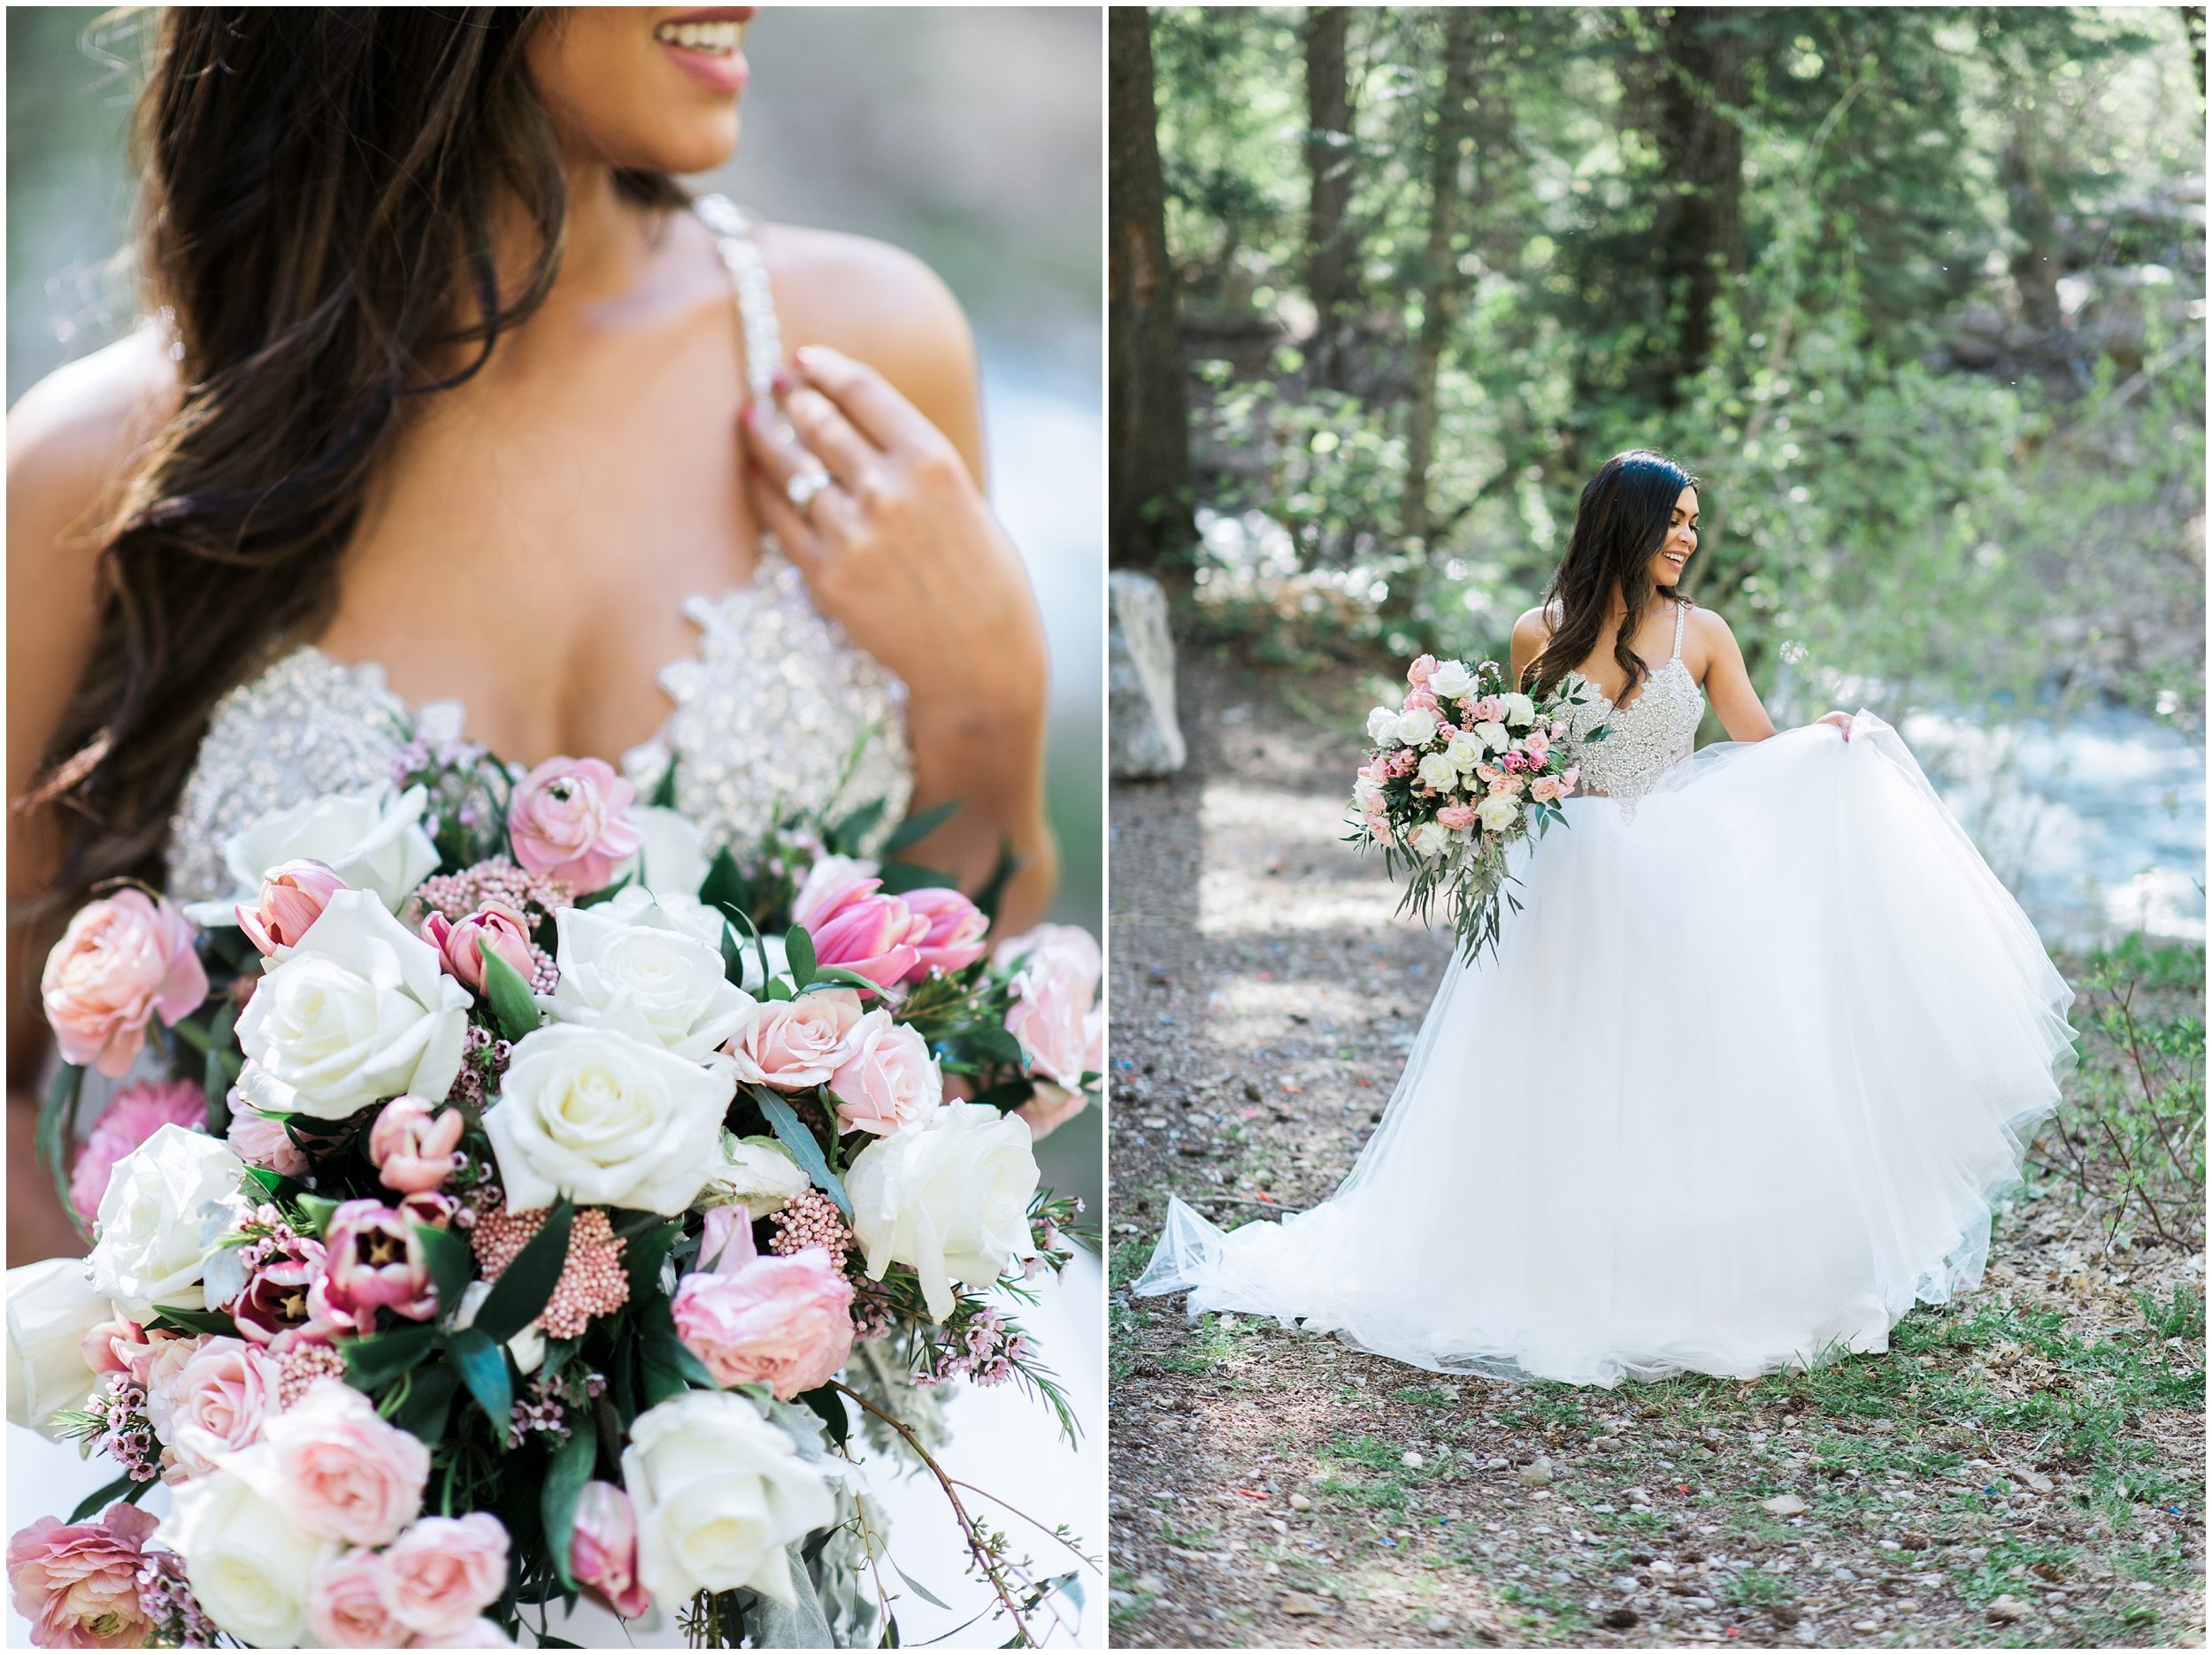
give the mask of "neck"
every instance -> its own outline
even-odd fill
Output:
[[[642,213],[617,192],[612,169],[603,165],[572,165],[566,169],[567,201],[564,250],[549,303],[565,307],[602,298],[633,286],[649,253]],[[518,256],[526,260],[530,253],[526,241]],[[528,226],[517,226],[526,239]]]

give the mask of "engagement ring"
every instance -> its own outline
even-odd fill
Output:
[[[785,492],[792,506],[802,517],[810,522],[810,505],[815,497],[833,481],[826,471],[817,469],[795,474],[787,481]]]

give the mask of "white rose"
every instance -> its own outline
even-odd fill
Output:
[[[90,1286],[142,1322],[157,1303],[188,1308],[204,1308],[200,1284],[204,1257],[211,1241],[207,1208],[235,1191],[246,1166],[223,1140],[168,1122],[115,1165],[94,1225],[98,1239],[87,1261]]]
[[[1505,722],[1511,725],[1525,726],[1532,723],[1536,716],[1534,702],[1527,695],[1517,693],[1508,693],[1499,698],[1503,709],[1502,716]]]
[[[1444,754],[1456,772],[1471,772],[1482,762],[1486,752],[1486,742],[1471,732],[1460,731],[1453,734]]]
[[[652,923],[628,923],[601,909],[570,908],[557,913],[558,982],[554,994],[537,997],[537,1003],[556,1023],[608,1027],[659,1045],[692,1062],[703,1062],[716,1048],[745,1033],[759,1014],[752,998],[726,981],[719,949],[680,930]],[[630,911],[662,916],[664,911],[646,893]]]
[[[773,1138],[757,1136],[740,1139],[725,1131],[722,1142],[726,1162],[710,1181],[716,1191],[727,1196],[727,1204],[743,1204],[755,1222],[780,1209],[810,1186],[810,1180],[787,1149]]]
[[[663,807],[633,804],[628,813],[631,823],[644,834],[637,862],[640,882],[655,892],[680,892],[695,897],[705,879],[710,865],[698,826],[679,811]]]
[[[1450,831],[1437,822],[1431,820],[1421,824],[1407,836],[1407,844],[1417,854],[1424,857],[1434,856],[1445,849],[1450,841]]]
[[[1457,785],[1458,769],[1448,753],[1429,753],[1421,759],[1417,770],[1419,778],[1425,785],[1441,792],[1449,791]]]
[[[741,1392],[690,1391],[638,1415],[621,1460],[625,1485],[636,1515],[640,1580],[658,1606],[674,1613],[697,1592],[749,1587],[788,1605],[795,1602],[784,1547],[834,1519],[836,1501],[826,1480],[802,1458],[790,1437]]]
[[[1487,751],[1499,754],[1506,752],[1511,745],[1511,737],[1502,724],[1492,720],[1476,724],[1471,733],[1483,743]]]
[[[350,887],[373,893],[387,910],[396,912],[411,893],[438,865],[440,855],[419,824],[427,804],[426,790],[419,785],[402,793],[389,785],[362,794],[326,794],[258,819],[224,845],[225,864],[243,902],[257,902],[266,870],[286,862],[307,857],[328,864]]]
[[[1412,708],[1397,714],[1395,734],[1402,744],[1409,747],[1421,747],[1432,738],[1440,722],[1435,713],[1425,708]]]
[[[1399,709],[1379,705],[1372,709],[1367,717],[1366,731],[1371,741],[1386,746],[1394,739],[1400,718]]]
[[[893,1261],[916,1269],[931,1315],[941,1321],[954,1307],[950,1280],[982,1288],[996,1281],[1012,1258],[1032,1256],[1034,1248],[1026,1214],[1040,1177],[1026,1123],[988,1105],[947,1103],[926,1119],[872,1143],[854,1159],[844,1182],[854,1209],[853,1233],[866,1253],[867,1275],[879,1282]]]
[[[555,1024],[531,1032],[515,1046],[498,1101],[484,1116],[511,1207],[518,1211],[546,1207],[563,1193],[581,1203],[624,1207],[672,1216],[684,1211],[723,1164],[718,1150],[722,1118],[735,1090],[734,1064],[718,1053],[703,1065],[678,1056],[657,1044],[611,1029]]]
[[[1427,686],[1431,693],[1440,700],[1455,700],[1464,695],[1473,686],[1475,680],[1473,672],[1464,663],[1455,660],[1448,660],[1439,664],[1432,672]]]
[[[309,1635],[307,1614],[311,1577],[319,1566],[339,1553],[339,1543],[308,1534],[231,1470],[219,1469],[174,1485],[171,1513],[155,1536],[185,1559],[185,1574],[202,1608],[225,1630],[255,1647],[302,1648]]]
[[[1380,809],[1385,801],[1385,793],[1380,785],[1366,778],[1362,778],[1356,781],[1353,791],[1354,802],[1363,815],[1372,814]]]
[[[1502,831],[1512,824],[1520,813],[1520,807],[1515,797],[1501,794],[1485,798],[1477,808],[1478,817],[1484,827],[1494,831]]]
[[[54,1429],[54,1416],[60,1412],[81,1407],[100,1379],[84,1359],[83,1342],[93,1328],[115,1319],[113,1304],[88,1283],[86,1260],[79,1258],[51,1258],[6,1272],[7,1420],[55,1441],[64,1440]]]
[[[719,952],[724,922],[719,911],[708,906],[694,894],[677,887],[656,885],[649,887],[625,886],[611,899],[588,910],[626,924],[651,926],[684,934]]]
[[[336,1121],[381,1098],[410,1093],[434,1100],[445,1098],[460,1068],[471,994],[442,969],[438,950],[399,924],[367,892],[342,891],[336,893],[288,959],[267,972],[237,1023],[237,1038],[250,1060],[237,1083],[241,1097],[265,1113],[297,1112]]]

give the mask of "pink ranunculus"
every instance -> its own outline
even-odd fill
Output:
[[[245,1103],[234,1087],[229,1094],[230,1121],[226,1138],[233,1151],[250,1165],[267,1168],[286,1176],[297,1176],[307,1171],[307,1161],[281,1122],[266,1117]]]
[[[572,1575],[590,1596],[603,1598],[617,1615],[626,1619],[640,1616],[650,1606],[650,1597],[638,1578],[637,1531],[634,1511],[624,1489],[595,1479],[586,1483],[576,1503],[569,1562]]]
[[[1436,820],[1447,829],[1458,830],[1471,827],[1476,819],[1476,813],[1472,806],[1455,805],[1442,808],[1437,813]]]
[[[965,895],[952,888],[929,887],[907,892],[902,898],[910,910],[928,920],[928,929],[916,946],[919,959],[909,979],[918,981],[926,977],[933,969],[950,974],[963,969],[982,955],[989,946],[984,938],[991,922]]]
[[[70,1186],[70,1203],[88,1225],[94,1220],[115,1163],[143,1144],[162,1125],[173,1123],[196,1130],[204,1126],[207,1111],[204,1087],[189,1081],[144,1082],[119,1091],[98,1118],[74,1162]]]
[[[1089,999],[1072,975],[1032,965],[1018,974],[1013,984],[1017,998],[1006,1015],[1005,1026],[1024,1048],[1028,1073],[1070,1089],[1078,1088],[1089,1061],[1093,1042]]]
[[[555,757],[538,765],[512,792],[507,821],[516,860],[530,873],[566,881],[579,894],[602,890],[610,881],[614,865],[641,849],[644,834],[628,817],[636,788],[602,760]]]
[[[484,991],[485,965],[479,946],[486,946],[513,968],[526,985],[538,969],[530,951],[529,923],[526,916],[503,902],[488,901],[457,923],[449,922],[442,913],[433,911],[422,922],[421,936],[439,950],[443,969],[475,993]]]
[[[413,1435],[378,1418],[375,1403],[339,1379],[317,1380],[297,1403],[268,1422],[264,1441],[276,1473],[259,1486],[261,1492],[306,1533],[374,1547],[393,1541],[417,1515],[430,1466],[428,1449]]]
[[[115,1078],[127,1071],[144,1044],[146,1025],[156,1014],[172,1026],[203,1003],[208,992],[207,977],[196,953],[194,928],[173,905],[132,887],[89,903],[77,912],[47,958],[42,978],[42,1005],[64,1059]]]
[[[679,1335],[722,1384],[767,1383],[778,1398],[787,1399],[826,1383],[847,1361],[853,1340],[852,1288],[826,1250],[812,1246],[788,1256],[761,1255],[752,1258],[731,1274],[696,1271],[682,1278],[671,1306]]]
[[[865,1014],[849,1036],[849,1054],[829,1077],[828,1087],[835,1096],[842,1130],[858,1130],[884,1136],[929,1115],[942,1099],[942,1077],[925,1039],[913,1027],[895,1023],[887,1011],[879,1009]]]
[[[916,945],[929,933],[930,920],[913,912],[902,899],[875,891],[879,880],[860,882],[867,888],[853,893],[807,927],[819,964],[841,966],[881,986],[897,984],[914,971],[920,959]]]
[[[310,1286],[310,1315],[356,1334],[374,1333],[376,1311],[387,1306],[407,1321],[426,1321],[437,1314],[438,1299],[423,1246],[405,1215],[372,1199],[344,1202],[333,1214],[325,1229],[326,1271]]]
[[[217,1454],[245,1449],[262,1438],[267,1421],[280,1411],[280,1365],[257,1345],[228,1336],[210,1337],[178,1373],[173,1385],[150,1398],[147,1415],[165,1445],[163,1480],[173,1483],[215,1470]]]
[[[242,1336],[257,1345],[273,1347],[280,1338],[310,1323],[311,1291],[326,1269],[326,1253],[322,1242],[309,1237],[299,1237],[268,1254],[250,1277],[243,1291],[226,1306]]]
[[[97,1521],[65,1525],[56,1517],[43,1516],[11,1537],[6,1556],[12,1605],[31,1624],[31,1643],[39,1647],[120,1649],[141,1647],[152,1628],[141,1607],[136,1577],[146,1542],[157,1526],[156,1517],[119,1500]]]
[[[1431,655],[1424,654],[1414,660],[1409,667],[1407,675],[1409,682],[1416,686],[1425,686],[1432,676],[1438,665],[1436,659]]]
[[[440,1111],[442,1106],[411,1094],[396,1098],[383,1106],[369,1137],[369,1155],[379,1169],[379,1180],[385,1187],[405,1193],[436,1191],[455,1169],[455,1153],[465,1124],[458,1108]]]
[[[239,905],[234,909],[240,928],[262,956],[273,957],[296,946],[336,892],[349,888],[331,866],[311,858],[283,862],[266,873],[256,908]]]
[[[319,1566],[311,1578],[308,1607],[309,1625],[323,1646],[339,1648],[402,1648],[410,1646],[411,1630],[387,1608],[382,1591],[385,1577],[383,1554],[369,1550],[351,1548]]]
[[[509,1536],[497,1518],[480,1510],[457,1519],[433,1516],[419,1520],[383,1552],[383,1601],[396,1620],[427,1643],[434,1643],[476,1618],[478,1612],[498,1598],[507,1584]]]
[[[852,989],[816,989],[790,1000],[764,1003],[755,1023],[726,1049],[734,1059],[740,1078],[749,1083],[791,1092],[823,1084],[850,1054],[849,1035],[864,1015],[858,993]]]
[[[1013,1113],[1029,1125],[1033,1141],[1041,1138],[1081,1112],[1088,1101],[1086,1092],[1062,1087],[1049,1082],[1039,1081],[1031,1100],[1022,1104]]]

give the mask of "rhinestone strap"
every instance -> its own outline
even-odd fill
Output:
[[[740,208],[718,194],[698,196],[693,204],[695,214],[718,236],[718,252],[735,287],[743,333],[747,374],[751,400],[764,406],[772,406],[774,378],[784,363],[780,329],[765,269],[751,234],[751,220]]]

